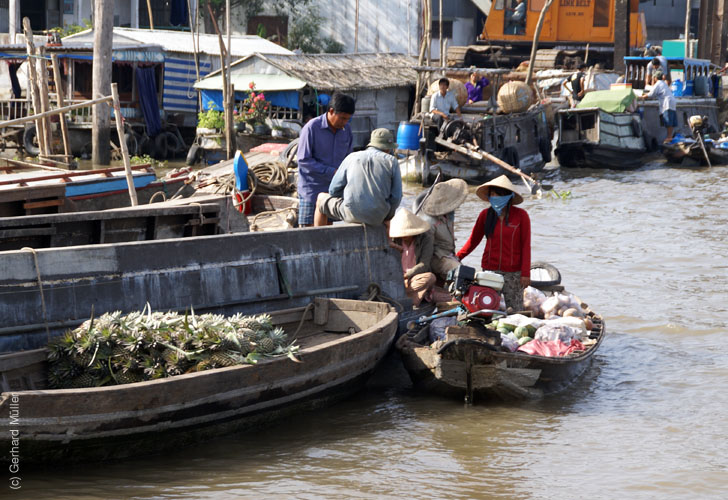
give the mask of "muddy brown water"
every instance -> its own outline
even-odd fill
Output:
[[[572,191],[567,199],[546,198],[524,202],[533,224],[533,259],[551,262],[561,270],[564,284],[604,316],[609,332],[589,371],[565,393],[539,401],[466,407],[459,401],[443,400],[396,387],[370,389],[335,407],[298,416],[252,434],[231,436],[161,456],[23,474],[22,490],[4,490],[1,497],[45,499],[350,498],[662,499],[728,498],[728,440],[726,436],[726,412],[728,408],[728,211],[726,207],[728,168],[682,169],[648,165],[634,171],[561,170],[550,174],[548,180],[559,192]],[[482,205],[473,194],[457,212],[458,243],[463,244]],[[478,266],[483,244],[465,263]],[[419,188],[407,186],[408,204]]]

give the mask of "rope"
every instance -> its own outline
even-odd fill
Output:
[[[259,194],[283,194],[290,191],[290,185],[288,181],[288,171],[285,165],[278,161],[268,161],[256,165],[250,168],[253,172],[258,181],[258,186]]]
[[[306,315],[314,306],[315,304],[314,302],[310,302],[306,307],[303,312],[301,319],[295,333],[291,336],[295,338],[299,333],[304,323]]]
[[[401,303],[394,299],[382,293],[380,285],[374,282],[373,282],[368,285],[366,293],[360,296],[360,300],[372,301],[387,302],[393,305],[397,308],[398,312],[404,311],[404,307]]]
[[[196,206],[199,208],[200,226],[204,225],[205,218],[203,212],[203,208],[201,204],[196,202],[192,202],[187,205],[192,206]]]
[[[46,331],[48,341],[50,342],[50,334],[47,316],[47,312],[42,282],[38,260],[37,253],[35,249],[30,247],[23,247],[20,251],[28,251],[32,253],[37,277],[37,281],[41,298],[42,311],[43,315],[43,319]]]
[[[261,212],[255,215],[250,225],[250,231],[257,231],[258,227],[256,224],[258,217],[265,216],[270,216],[275,215],[280,213],[289,212],[296,216],[298,210],[292,207],[288,207],[283,209],[268,211]]]
[[[164,191],[158,191],[151,196],[148,202],[148,204],[152,204],[157,196],[158,195],[162,195],[163,202],[166,201],[167,201],[167,197]]]

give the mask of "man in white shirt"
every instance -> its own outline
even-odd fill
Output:
[[[431,97],[429,110],[434,120],[439,124],[444,120],[449,119],[450,113],[454,109],[459,117],[461,117],[461,110],[454,93],[449,91],[449,81],[446,77],[439,80],[439,92],[436,93]]]
[[[653,73],[656,82],[652,89],[647,93],[642,95],[640,99],[645,99],[653,97],[658,100],[658,107],[662,123],[667,130],[667,136],[664,142],[667,143],[671,142],[673,138],[673,131],[677,124],[676,102],[672,91],[666,81],[666,76],[659,69]]]

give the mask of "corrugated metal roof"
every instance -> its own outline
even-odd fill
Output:
[[[416,62],[414,58],[403,54],[383,53],[361,53],[357,54],[273,55],[256,54],[237,61],[231,66],[231,72],[235,74],[235,66],[253,57],[257,57],[269,64],[275,66],[287,75],[303,82],[319,90],[355,90],[410,86],[416,83],[417,73],[414,69]],[[245,75],[245,78],[254,78],[255,74]],[[219,71],[210,74],[208,78],[214,77]]]
[[[298,90],[306,86],[306,82],[290,76],[286,75],[254,74],[238,74],[232,73],[230,79],[236,91],[248,91],[250,82],[255,82],[256,90],[265,92],[274,91]],[[194,88],[201,90],[218,90],[222,89],[222,76],[220,73],[203,79],[194,85]]]
[[[192,35],[188,32],[164,30],[153,30],[113,27],[114,43],[123,43],[123,39],[130,43],[140,43],[158,46],[169,52],[194,53]],[[254,53],[275,54],[293,54],[293,52],[258,36],[252,35],[231,36],[231,47],[230,52],[233,57],[244,57]],[[199,34],[199,53],[219,56],[220,50],[218,36],[209,34]],[[93,30],[87,30],[64,38],[63,43],[93,40]],[[226,39],[224,35],[223,40],[226,44]]]

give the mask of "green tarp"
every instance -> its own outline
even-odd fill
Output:
[[[576,108],[598,108],[604,111],[612,113],[619,112],[624,112],[635,99],[636,97],[631,88],[618,88],[609,90],[587,92],[582,100],[577,104]]]

